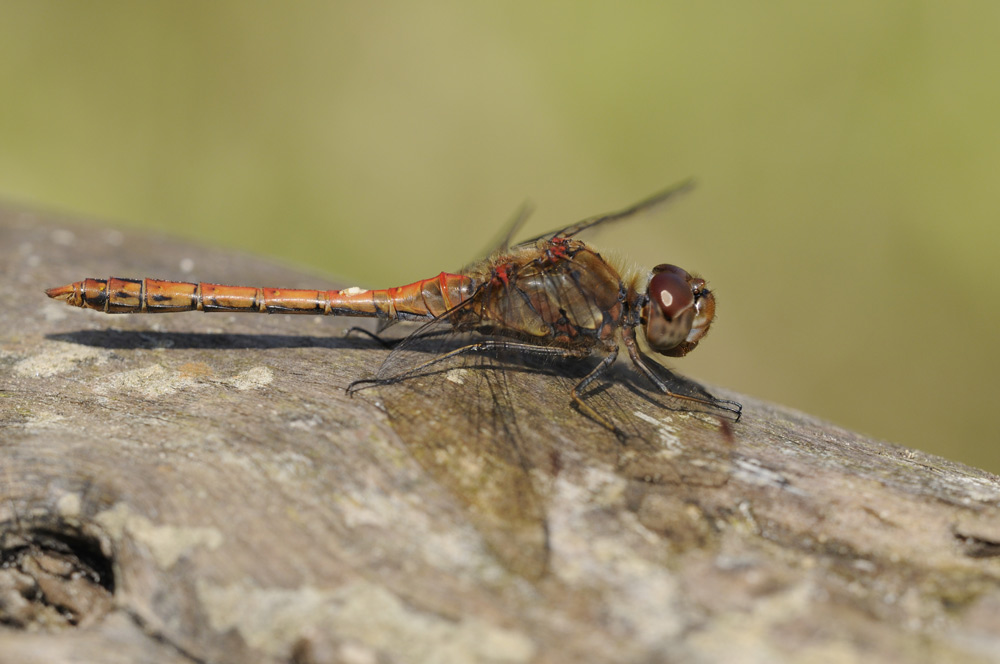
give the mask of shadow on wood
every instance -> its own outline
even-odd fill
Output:
[[[403,420],[444,428],[472,426],[446,405],[427,406],[416,392],[388,418],[378,392],[350,398],[344,392],[351,380],[374,373],[388,352],[369,340],[343,338],[348,323],[320,318],[190,314],[164,317],[114,317],[71,309],[46,299],[42,289],[89,276],[157,276],[296,287],[323,286],[322,280],[254,260],[159,238],[89,226],[10,208],[0,210],[0,255],[4,297],[0,331],[0,662],[311,662],[816,661],[1000,661],[1000,481],[990,474],[898,446],[877,442],[792,411],[728,393],[745,405],[745,418],[734,426],[703,415],[657,409],[635,392],[624,388],[614,397],[650,428],[641,444],[626,445],[568,408],[565,391],[544,375],[525,371],[511,395],[526,433],[517,458],[523,473],[489,473],[489,463],[507,463],[503,448],[485,455],[457,445],[472,429],[436,449],[417,450],[399,433]],[[522,521],[505,520],[507,502],[528,495]]]

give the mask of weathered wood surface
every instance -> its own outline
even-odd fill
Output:
[[[385,352],[366,340],[344,339],[345,324],[331,319],[232,315],[106,316],[48,301],[41,290],[89,276],[152,276],[323,288],[322,280],[244,257],[10,208],[0,209],[0,548],[0,662],[549,662],[1000,661],[1000,478],[910,449],[877,442],[786,409],[735,395],[747,409],[730,437],[703,418],[663,413],[665,460],[705,443],[727,451],[717,482],[688,482],[679,476],[624,472],[629,452],[605,453],[594,424],[581,417],[552,416],[566,430],[553,463],[533,463],[529,481],[539,498],[546,532],[544,571],[526,575],[487,539],[463,502],[415,457],[373,399],[345,396],[346,384],[376,370]],[[526,459],[555,456],[552,444],[526,433]],[[538,403],[557,398],[535,377]],[[430,409],[427,426],[446,426]]]

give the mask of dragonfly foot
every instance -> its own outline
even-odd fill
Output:
[[[378,385],[380,381],[373,378],[367,379],[359,379],[352,382],[346,387],[345,392],[352,397],[355,393]]]
[[[714,401],[712,405],[718,407],[719,409],[735,415],[734,423],[738,423],[742,416],[743,405],[738,402],[730,400],[714,398],[713,396]]]
[[[376,333],[360,327],[355,326],[348,329],[345,333],[345,338],[349,338],[353,335],[359,335],[367,337],[374,341],[386,349],[393,349],[402,339],[386,340]]]

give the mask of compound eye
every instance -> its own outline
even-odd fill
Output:
[[[684,269],[672,264],[660,264],[654,267],[653,267],[651,271],[653,275],[664,273],[669,273],[677,275],[686,280],[686,279],[690,278],[690,274]]]
[[[707,287],[703,279],[691,276],[688,272],[674,265],[663,264],[655,267],[647,288],[647,302],[642,309],[642,321],[646,340],[652,349],[664,355],[679,357],[691,351],[706,334],[714,316],[715,306],[715,296]]]
[[[647,292],[653,306],[657,308],[667,321],[674,321],[679,315],[688,310],[694,305],[695,297],[690,280],[690,275],[682,269],[671,265],[661,265],[654,269],[654,276],[650,279]]]
[[[672,265],[660,265],[655,268],[647,287],[648,304],[644,310],[644,331],[646,339],[652,349],[660,353],[673,355],[685,352],[687,347],[683,345],[692,329],[696,313],[696,297],[692,290],[691,277],[685,270]]]

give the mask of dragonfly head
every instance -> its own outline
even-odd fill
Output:
[[[647,299],[640,312],[640,319],[647,342],[654,351],[668,356],[679,357],[689,353],[707,333],[715,312],[715,296],[708,289],[704,280],[693,276],[683,269],[673,265],[662,264],[653,268],[647,288]]]

